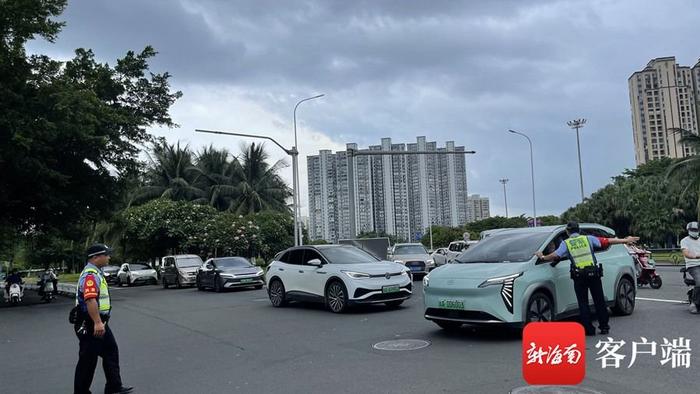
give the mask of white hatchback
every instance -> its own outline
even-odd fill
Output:
[[[279,253],[268,267],[266,275],[266,281],[270,300],[273,306],[282,307],[292,300],[299,301],[322,302],[333,312],[338,313],[345,311],[349,306],[360,304],[370,304],[383,303],[390,307],[397,307],[412,295],[412,280],[409,270],[401,264],[381,260],[359,248],[348,245],[320,245],[318,246],[304,246],[291,248]]]

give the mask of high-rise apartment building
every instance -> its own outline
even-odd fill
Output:
[[[482,220],[490,217],[490,205],[489,198],[476,194],[472,195],[469,195],[467,201],[467,208],[468,212],[467,217],[467,222],[472,222]]]
[[[665,157],[680,158],[695,154],[691,148],[680,143],[681,136],[680,129],[697,135],[699,131],[700,117],[700,61],[693,67],[677,65],[675,57],[664,57],[651,60],[643,70],[633,73],[628,80],[632,118],[636,165],[640,165],[652,160]]]
[[[406,241],[417,241],[430,225],[460,226],[468,221],[466,168],[465,157],[459,154],[441,155],[393,155],[353,156],[352,180],[349,176],[347,151],[332,153],[323,149],[318,155],[308,156],[308,162],[310,234],[311,239],[323,239],[333,242],[364,232],[373,232],[394,235]],[[464,146],[455,146],[454,142],[447,142],[444,147],[438,148],[436,142],[427,142],[425,137],[418,137],[416,143],[396,144],[389,138],[382,138],[381,144],[358,150],[357,144],[347,144],[347,148],[360,152],[373,151],[464,151]],[[351,218],[349,182],[353,182],[355,199],[354,222]]]

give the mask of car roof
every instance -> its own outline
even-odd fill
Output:
[[[530,227],[501,229],[491,235],[500,234],[509,234],[532,233],[553,233],[566,230],[566,225],[554,225],[550,226]],[[602,225],[593,223],[582,223],[578,225],[582,228],[592,228],[604,230],[613,234],[616,233],[612,229]]]

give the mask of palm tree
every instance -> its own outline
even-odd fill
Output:
[[[280,169],[289,166],[284,160],[280,160],[271,166],[266,162],[269,157],[262,144],[251,143],[242,147],[243,152],[240,158],[235,158],[233,162],[234,172],[237,182],[234,186],[237,195],[233,197],[228,210],[237,214],[243,215],[268,210],[289,212],[289,208],[286,203],[287,198],[291,197],[291,191],[277,173]]]
[[[175,145],[171,145],[162,140],[155,144],[149,157],[150,167],[146,174],[145,186],[138,188],[131,198],[131,204],[137,204],[158,198],[168,198],[174,200],[183,200],[206,204],[206,192],[194,185],[194,181],[198,173],[193,164],[193,155],[188,146],[181,147],[179,142]]]
[[[686,181],[688,186],[684,189],[684,193],[691,188],[698,190],[698,200],[696,206],[697,213],[700,217],[700,136],[692,133],[684,129],[674,129],[674,131],[682,135],[680,141],[682,145],[689,146],[694,150],[695,154],[677,161],[669,167],[667,174],[667,178],[673,178],[679,181]]]

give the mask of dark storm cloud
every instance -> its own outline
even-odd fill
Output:
[[[258,1],[94,1],[71,1],[64,17],[69,24],[52,50],[67,53],[75,47],[92,47],[101,58],[112,61],[126,51],[152,44],[159,52],[153,68],[172,72],[176,86],[233,87],[243,97],[287,118],[298,96],[319,92],[328,94],[314,111],[304,111],[304,122],[341,143],[376,144],[381,136],[389,136],[400,142],[412,142],[417,134],[439,141],[454,140],[478,151],[470,160],[469,192],[490,195],[494,206],[502,205],[498,177],[508,177],[513,213],[530,212],[528,159],[526,141],[505,132],[510,127],[528,132],[535,144],[539,212],[559,213],[578,199],[575,137],[564,122],[573,118],[586,117],[590,120],[581,137],[586,191],[590,193],[625,168],[634,165],[626,78],[653,57],[676,55],[681,64],[693,64],[698,56],[696,21],[700,6],[692,1],[651,2],[629,1]],[[48,50],[46,43],[35,43],[32,50]]]

